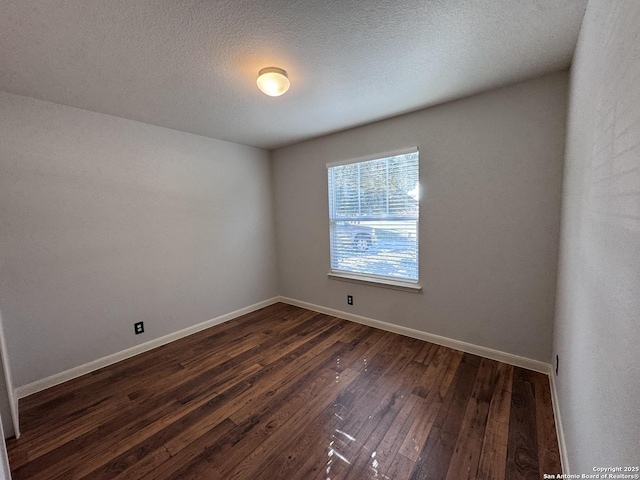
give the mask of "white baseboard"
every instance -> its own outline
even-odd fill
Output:
[[[344,319],[394,333],[426,341],[468,353],[484,357],[549,375],[551,371],[551,364],[508,353],[421,331],[337,310],[281,296],[278,301]]]
[[[51,387],[126,359],[214,326],[276,303],[280,300],[277,296],[264,301],[251,305],[184,329],[144,343],[59,373],[17,388],[16,393],[18,399],[23,398]]]
[[[550,372],[549,376],[550,378],[551,394],[557,435],[562,469],[562,473],[569,475],[570,473],[570,469],[568,460],[566,444],[560,412],[557,388],[556,383],[556,378],[553,372]]]

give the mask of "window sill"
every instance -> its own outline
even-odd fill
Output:
[[[423,290],[420,284],[411,284],[403,282],[390,280],[386,279],[370,278],[342,273],[331,272],[326,275],[331,279],[348,282],[398,290],[414,293],[419,293]]]

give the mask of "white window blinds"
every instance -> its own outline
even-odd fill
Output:
[[[332,272],[352,274],[415,283],[418,279],[418,229],[419,207],[419,154],[415,150],[408,153],[366,161],[328,167],[331,266]]]

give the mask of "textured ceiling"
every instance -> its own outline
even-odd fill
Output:
[[[374,121],[567,67],[572,57],[587,0],[182,0],[0,0],[0,90],[249,145],[272,148]],[[288,93],[278,99],[265,96],[254,85],[258,70],[271,65],[287,69],[292,85]]]

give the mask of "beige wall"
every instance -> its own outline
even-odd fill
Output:
[[[566,104],[567,73],[558,73],[407,115],[276,150],[273,155],[280,295],[546,362],[550,361],[553,321]],[[417,294],[342,282],[326,278],[329,270],[328,213],[326,164],[416,146],[420,149],[420,172],[423,195],[420,225],[420,281],[424,292]],[[355,306],[346,306],[346,294],[354,294]]]
[[[0,300],[14,383],[18,387],[278,295],[269,152],[244,146],[0,92]],[[134,336],[133,322],[145,321],[145,334]]]
[[[592,467],[640,465],[640,38],[638,34],[640,22],[640,3],[631,1],[590,0],[582,28],[572,69],[564,190],[554,351],[560,356],[557,390],[571,474],[593,473]]]

